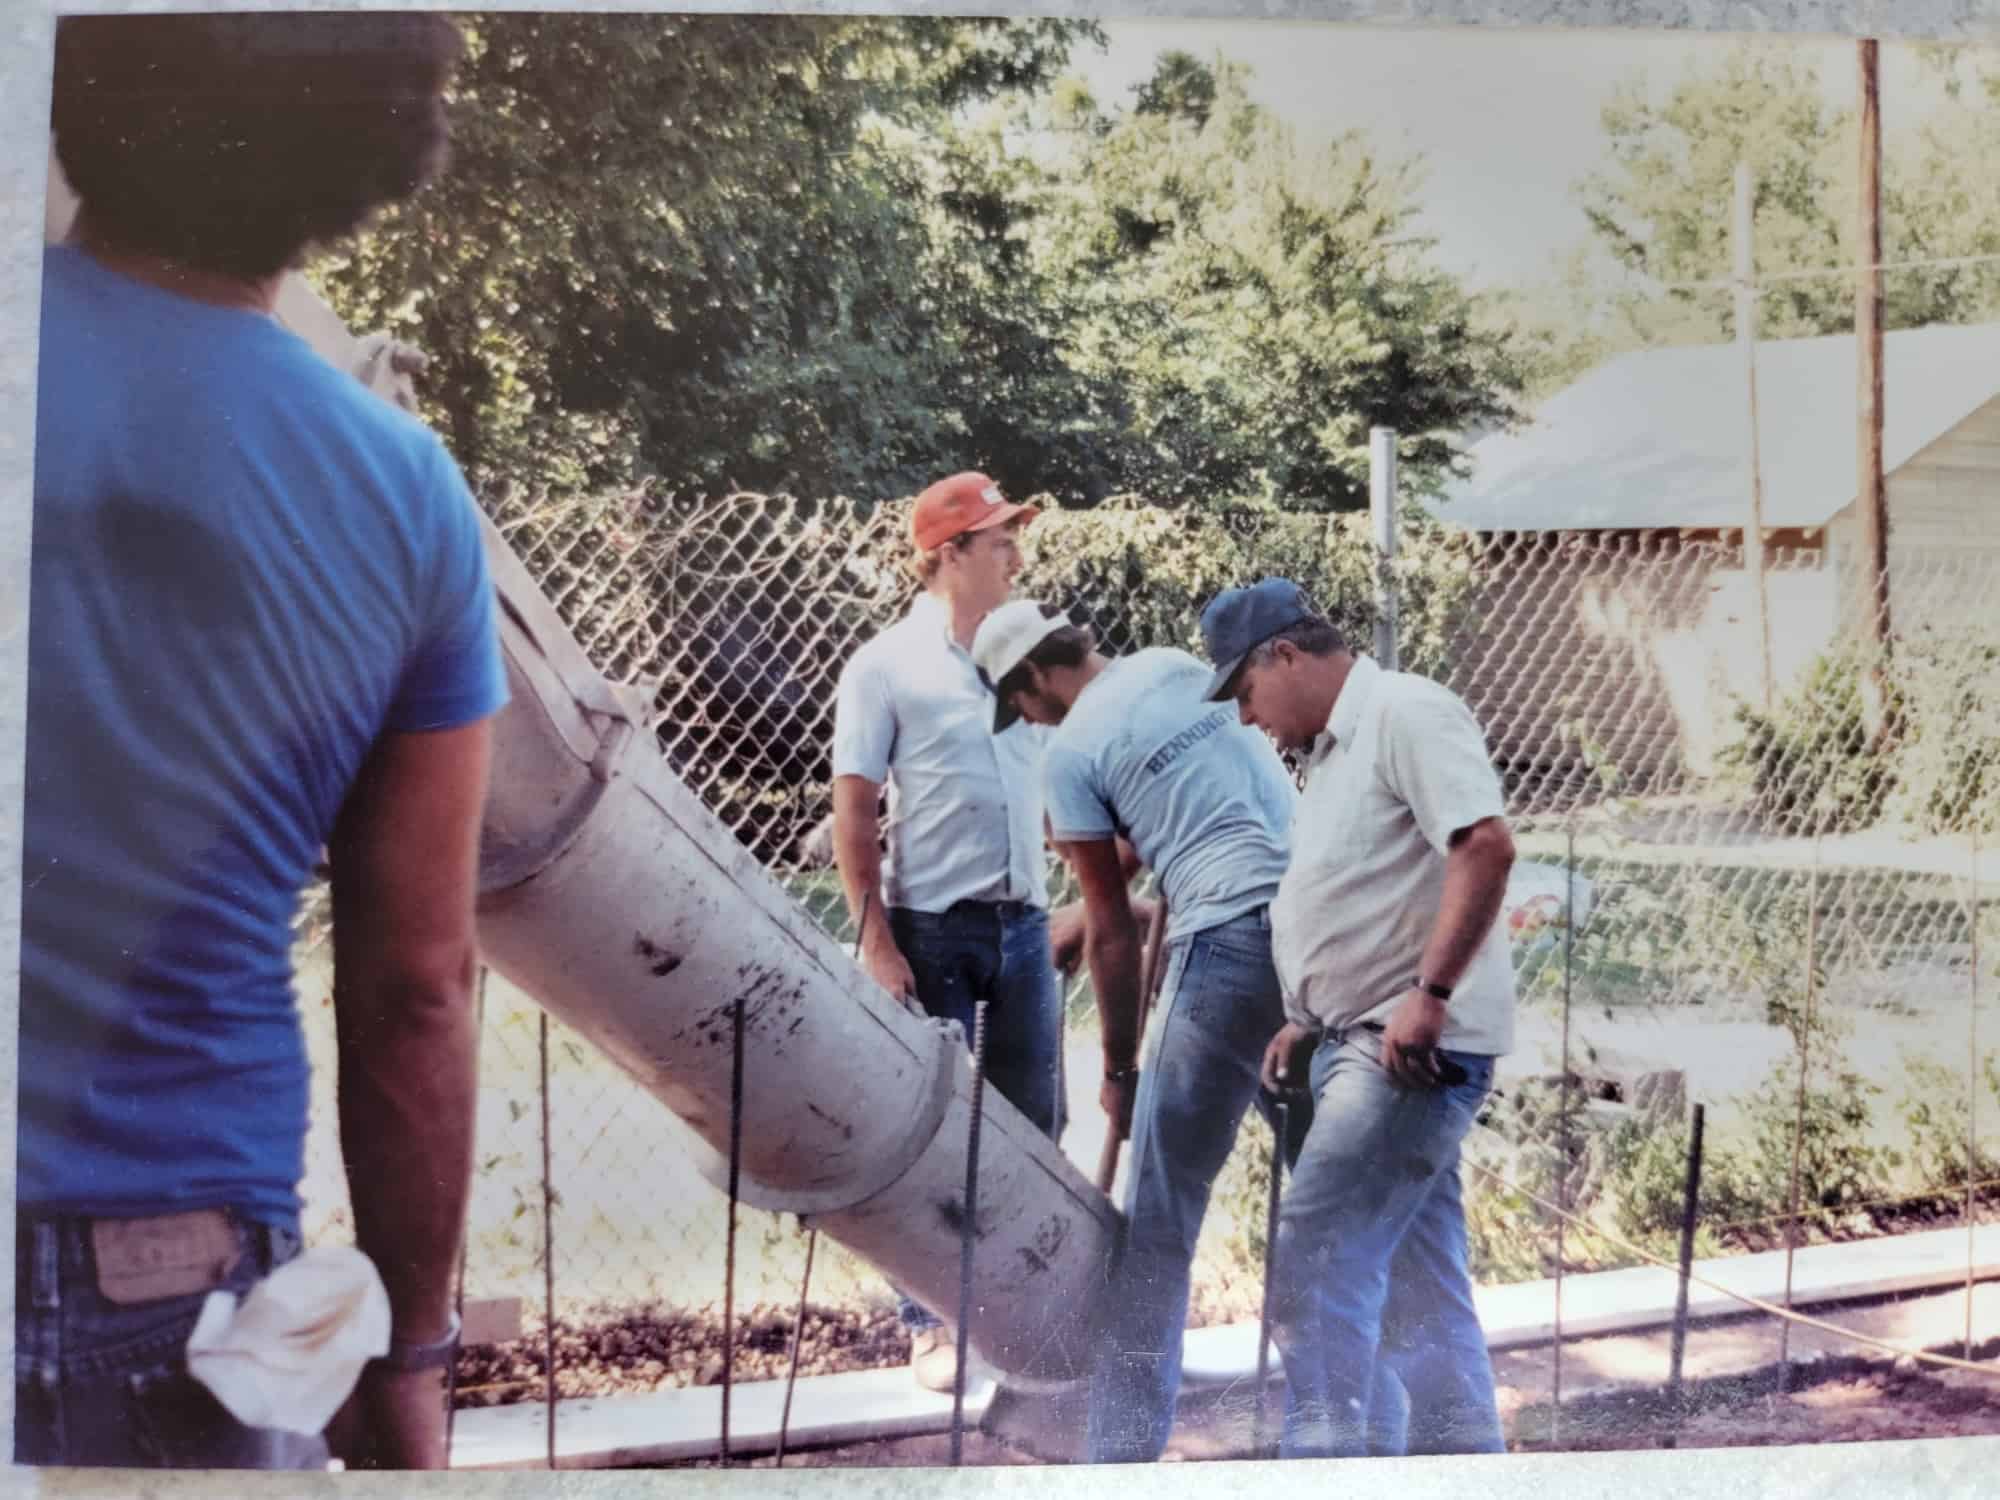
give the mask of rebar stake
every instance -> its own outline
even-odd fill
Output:
[[[553,1233],[553,1190],[551,1160],[548,1019],[546,1011],[541,1011],[538,1034],[544,1239],[545,1326],[544,1331],[545,1387],[546,1465],[552,1471],[556,1468],[557,1438],[557,1409]]]
[[[1693,1109],[1680,1242],[1678,1284],[1672,1334],[1669,1380],[1670,1431],[1661,1446],[1669,1448],[1676,1447],[1683,1414],[1682,1372],[1687,1330],[1689,1291],[1701,1172],[1705,1106],[1696,1102]]]
[[[805,1262],[791,1346],[788,1372],[776,1448],[775,1467],[783,1468],[794,1389],[799,1367],[808,1295],[817,1235],[815,1229],[808,1231]]]
[[[1268,1397],[1269,1351],[1271,1341],[1272,1291],[1280,1198],[1280,1185],[1289,1133],[1289,1105],[1279,1098],[1273,1108],[1273,1141],[1267,1197],[1266,1242],[1264,1250],[1264,1279],[1256,1369],[1253,1439],[1253,1454],[1260,1459],[1266,1456],[1266,1428]]]
[[[736,1241],[740,1178],[744,1072],[745,996],[739,993],[732,1008],[732,1065],[730,1133],[728,1175],[728,1210],[725,1261],[725,1291],[723,1328],[720,1463],[726,1467],[731,1463],[730,1440],[731,1406],[733,1388],[734,1332],[733,1326]]]
[[[962,1466],[965,1380],[972,1299],[972,1278],[976,1233],[978,1166],[981,1129],[988,1001],[976,1001],[972,1059],[972,1087],[961,1242],[961,1265],[951,1439],[951,1466]]]

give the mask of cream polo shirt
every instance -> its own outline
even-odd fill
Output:
[[[1449,839],[1454,832],[1505,812],[1502,791],[1479,726],[1464,703],[1446,688],[1423,677],[1384,671],[1370,658],[1357,657],[1323,732],[1311,747],[1293,834],[1291,860],[1271,909],[1274,956],[1289,1018],[1328,1031],[1385,1019],[1414,979],[1440,909]],[[1512,1048],[1515,995],[1511,958],[1502,924],[1496,921],[1448,1002],[1443,1048],[1496,1056]]]
[[[832,774],[857,775],[889,787],[883,898],[887,904],[936,914],[963,900],[1048,902],[1041,774],[1047,729],[1019,720],[998,736],[991,731],[994,703],[968,652],[950,637],[948,610],[936,597],[922,592],[904,618],[859,649],[841,672],[836,695]]]

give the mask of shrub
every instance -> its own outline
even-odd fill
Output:
[[[2000,662],[2000,643],[1965,631],[1945,631],[1923,626],[1899,643],[1895,666],[1904,705],[1902,741],[1897,751],[1895,785],[1886,810],[1927,833],[2000,832]]]
[[[1747,771],[1758,810],[1775,827],[1787,833],[1834,832],[1869,826],[1879,818],[1893,782],[1892,767],[1869,733],[1863,689],[1864,660],[1852,650],[1839,650],[1816,658],[1800,685],[1765,713],[1742,703],[1733,712],[1743,734],[1720,752],[1723,763]]]

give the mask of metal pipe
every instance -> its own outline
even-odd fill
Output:
[[[1979,1063],[1977,1044],[1977,1023],[1980,985],[1979,922],[1979,829],[1975,810],[1971,828],[1971,883],[1969,892],[1970,986],[1968,1029],[1968,1091],[1966,1133],[1966,1189],[1967,1257],[1965,1319],[1963,1358],[1972,1359],[1973,1292],[1975,1275],[1974,1237],[1976,1213],[1975,1181],[1980,1176],[1976,1148],[1977,1136],[1976,1123]]]
[[[1374,545],[1375,601],[1376,618],[1374,639],[1376,660],[1386,670],[1398,670],[1398,601],[1391,569],[1397,542],[1397,431],[1391,427],[1370,428],[1370,507]]]
[[[1271,1341],[1272,1291],[1276,1258],[1275,1253],[1281,1195],[1280,1187],[1289,1135],[1289,1105],[1281,1099],[1275,1101],[1272,1117],[1273,1140],[1267,1196],[1264,1257],[1264,1279],[1256,1367],[1253,1442],[1253,1456],[1266,1457],[1266,1428],[1268,1398],[1269,1350]]]
[[[1816,831],[1808,888],[1809,903],[1806,926],[1804,1016],[1798,1038],[1799,1066],[1794,1135],[1789,1172],[1785,1270],[1783,1304],[1788,1310],[1792,1304],[1793,1274],[1800,1215],[1801,1167],[1810,1062],[1808,1050],[1813,1020],[1816,984],[1818,883],[1820,842]],[[1790,1320],[1780,1320],[1780,1346],[1776,1381],[1781,1392],[1790,1387],[1789,1346]]]
[[[958,1468],[962,1463],[964,1394],[973,1291],[973,1271],[977,1236],[979,1151],[981,1132],[988,1003],[983,999],[976,1002],[972,1060],[972,1091],[967,1140],[960,1246],[961,1255],[951,1440],[951,1465]]]
[[[722,1342],[720,1460],[725,1468],[731,1462],[730,1441],[731,1401],[733,1390],[735,1259],[741,1174],[744,1056],[744,996],[738,995],[732,1009],[731,1112],[729,1142],[727,1224],[725,1254],[725,1288]]]
[[[1682,1373],[1687,1331],[1689,1291],[1701,1172],[1705,1106],[1697,1102],[1693,1107],[1680,1242],[1678,1285],[1672,1332],[1669,1380],[1670,1431],[1662,1446],[1676,1447],[1682,1416]]]
[[[800,1359],[810,1280],[816,1249],[818,1230],[812,1226],[807,1233],[805,1262],[790,1352],[789,1364],[774,1466],[783,1468],[793,1398]],[[876,891],[872,888],[865,892],[855,936],[852,958],[859,964],[868,920],[874,906]]]
[[[1566,823],[1566,878],[1559,1112],[1556,1237],[1553,1294],[1552,1357],[1552,1392],[1549,1442],[1553,1448],[1559,1443],[1563,1364],[1562,1302],[1568,1204],[1567,1191],[1569,1172],[1569,1114],[1571,1091],[1571,1029],[1575,905],[1575,830],[1573,818]]]
[[[552,1184],[548,1039],[549,1016],[544,1012],[539,1015],[538,1038],[544,1243],[543,1247],[545,1306],[544,1348],[545,1370],[546,1465],[552,1472],[556,1467],[557,1391],[556,1387],[553,1222],[554,1189]]]
[[[783,1468],[794,1391],[799,1367],[810,1280],[816,1246],[817,1231],[810,1231],[807,1237],[806,1256],[794,1326],[786,1384],[776,1448],[775,1467]]]

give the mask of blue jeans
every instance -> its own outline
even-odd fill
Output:
[[[39,1214],[23,1206],[17,1226],[15,1463],[33,1465],[245,1469],[324,1470],[329,1454],[323,1438],[241,1425],[186,1368],[184,1349],[207,1295],[206,1291],[141,1303],[115,1304],[98,1292],[88,1220]],[[220,1288],[243,1295],[269,1271],[298,1255],[302,1245],[294,1230],[236,1222],[241,1255]]]
[[[1492,1084],[1491,1057],[1441,1050],[1466,1073],[1465,1081],[1432,1089],[1405,1089],[1394,1082],[1379,1061],[1380,1032],[1366,1027],[1323,1041],[1312,1062],[1316,1115],[1281,1207],[1272,1292],[1274,1336],[1283,1354],[1290,1391],[1281,1451],[1288,1457],[1502,1452],[1504,1448],[1488,1351],[1473,1303],[1459,1175],[1460,1146]]]
[[[1262,1053],[1285,1021],[1265,907],[1172,944],[1165,984],[1165,1009],[1151,1031],[1134,1108],[1124,1203],[1126,1227],[1111,1289],[1097,1330],[1100,1350],[1092,1381],[1089,1422],[1090,1462],[1152,1462],[1160,1456],[1170,1435],[1180,1381],[1191,1262],[1214,1180],[1231,1152],[1245,1111],[1254,1101],[1269,1122],[1276,1101],[1259,1087]],[[1288,1098],[1288,1156],[1295,1156],[1311,1122],[1311,1101],[1301,1093]]]
[[[976,1001],[988,1000],[985,1080],[1051,1139],[1060,1139],[1065,1113],[1061,1067],[1062,993],[1051,955],[1047,912],[1025,902],[961,902],[941,914],[891,907],[888,913],[891,933],[914,974],[918,1004],[932,1017],[959,1021],[970,1044],[974,1031]],[[938,1326],[939,1318],[899,1291],[901,1319],[912,1331]]]

